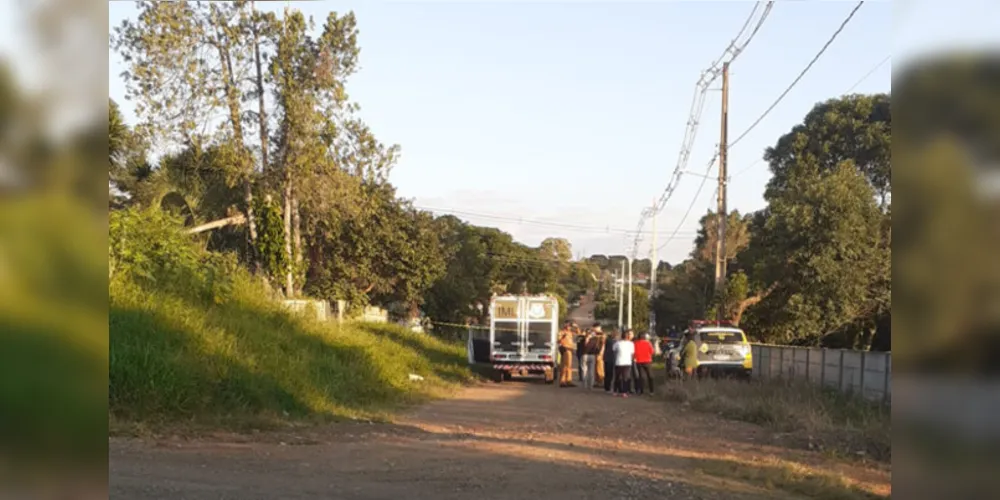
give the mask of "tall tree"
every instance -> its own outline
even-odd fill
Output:
[[[232,156],[226,167],[226,176],[234,183],[242,184],[244,210],[247,222],[247,246],[252,268],[259,269],[259,262],[253,252],[256,242],[256,224],[253,212],[253,184],[255,179],[252,157],[244,136],[243,123],[244,79],[252,47],[240,26],[240,17],[247,7],[246,2],[235,2],[230,4],[140,1],[137,20],[124,20],[112,35],[112,44],[122,56],[128,68],[123,74],[126,82],[127,98],[135,103],[140,131],[153,140],[165,140],[168,144],[199,147],[214,136],[230,144]],[[221,122],[222,126],[214,134],[210,129]]]

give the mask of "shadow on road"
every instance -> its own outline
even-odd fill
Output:
[[[456,398],[427,405],[391,424],[330,426],[280,434],[235,445],[222,442],[163,443],[158,447],[135,441],[112,441],[110,458],[112,492],[124,498],[303,498],[330,497],[356,499],[404,497],[421,499],[516,498],[527,496],[574,499],[591,498],[768,499],[773,498],[880,498],[870,492],[887,477],[847,476],[833,462],[821,467],[822,457],[771,450],[754,441],[748,427],[702,415],[669,413],[661,402],[612,399],[599,390],[586,395],[582,389],[562,389],[531,382],[477,385]],[[304,441],[312,445],[286,445]]]

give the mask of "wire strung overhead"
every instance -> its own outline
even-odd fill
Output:
[[[634,233],[629,229],[607,226],[573,224],[554,221],[550,221],[527,219],[509,215],[492,214],[454,209],[440,208],[414,205],[414,208],[439,214],[459,215],[474,218],[478,218],[518,224],[526,224],[557,228],[560,228],[571,232],[611,234],[610,233],[630,235]]]
[[[743,138],[767,116],[805,75],[839,35],[865,2],[860,0],[832,35],[795,79],[791,83],[767,109],[742,133],[733,141],[728,144],[727,148],[731,148]],[[692,211],[708,178],[708,173],[718,157],[717,151],[706,170],[706,174],[701,183],[684,216],[677,226],[674,232],[657,250],[664,248],[678,233],[680,228]],[[871,71],[884,64],[884,61]],[[868,77],[867,74],[862,80]]]
[[[846,18],[813,58],[799,74],[769,107],[743,132],[734,140],[728,144],[727,148],[732,148],[737,144],[753,130],[783,99],[798,83],[825,52],[835,40],[865,2],[860,0]]]
[[[633,233],[632,257],[636,258],[646,220],[663,209],[675,190],[686,168],[697,133],[709,87],[721,74],[723,61],[728,57],[729,62],[734,61],[753,39],[769,15],[774,3],[775,2],[757,2],[740,30],[720,56],[712,64],[708,69],[702,72],[696,85],[687,123],[676,166],[666,187],[654,205],[643,210],[636,228]],[[754,29],[747,32],[752,24]]]

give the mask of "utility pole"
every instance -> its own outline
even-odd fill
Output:
[[[633,300],[632,285],[633,283],[632,260],[631,256],[628,260],[628,313],[627,326],[630,330],[632,328],[633,316]]]
[[[618,303],[619,307],[618,322],[618,328],[621,329],[623,324],[624,288],[625,260],[621,262],[622,266],[620,283],[618,291]]]
[[[721,138],[720,143],[718,175],[717,242],[716,246],[715,291],[716,298],[721,297],[725,290],[726,284],[726,233],[727,211],[726,203],[727,181],[728,106],[729,78],[729,62],[724,62],[722,72]],[[725,315],[723,304],[719,303],[716,309],[717,320],[723,320]]]
[[[656,276],[658,263],[657,258],[657,234],[656,229],[657,203],[654,197],[652,209],[652,235],[651,258],[651,267],[649,279],[650,292],[648,298],[648,306],[650,310],[649,319],[649,331],[650,335],[655,335],[655,314],[653,306],[653,301],[656,291]]]

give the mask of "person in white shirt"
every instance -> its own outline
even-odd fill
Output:
[[[634,359],[635,348],[632,340],[634,335],[633,331],[629,329],[624,334],[620,340],[614,344],[615,372],[616,394],[624,398],[628,397],[631,379],[631,372]]]

